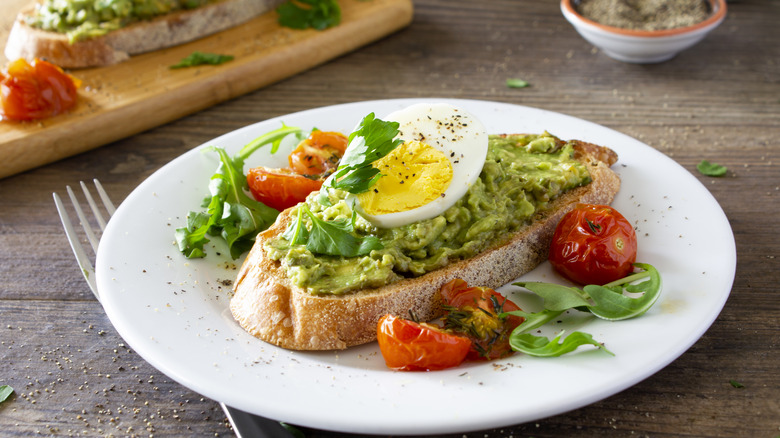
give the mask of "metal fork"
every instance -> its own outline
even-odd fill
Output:
[[[238,438],[249,437],[265,438],[282,437],[291,437],[292,435],[281,423],[245,412],[220,403],[223,410]],[[97,287],[92,259],[86,252],[76,231],[73,226],[68,213],[59,195],[55,192],[53,198],[68,240],[84,277],[96,299],[100,302],[100,295]],[[92,179],[100,199],[103,204],[103,211],[99,207],[87,185],[82,181],[80,185],[91,211],[101,230],[101,237],[108,221],[103,216],[104,211],[110,219],[117,210],[100,183],[97,179]],[[70,186],[66,186],[66,190],[75,211],[93,251],[93,258],[97,253],[99,239],[86,217],[79,201]]]
[[[96,283],[94,267],[81,242],[75,230],[59,195],[55,192],[53,198],[67,237],[82,273],[96,299],[100,302],[100,297]],[[75,210],[81,225],[93,250],[93,254],[97,253],[99,239],[95,234],[81,207],[79,202],[70,186],[66,186],[67,193]],[[103,216],[86,184],[82,181],[80,185],[94,216],[97,221],[102,233],[105,229],[107,223]],[[98,180],[93,179],[95,186],[109,218],[115,213],[116,209]]]

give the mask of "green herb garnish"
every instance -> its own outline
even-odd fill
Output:
[[[587,219],[586,220],[588,225],[591,231],[595,234],[599,234],[599,233],[601,230],[601,226],[592,222],[591,220]]]
[[[251,248],[258,232],[263,230],[273,223],[279,212],[257,201],[247,194],[248,184],[243,169],[245,160],[256,150],[268,144],[272,145],[271,153],[275,153],[283,139],[291,134],[298,135],[303,131],[299,128],[283,126],[254,140],[242,148],[234,157],[230,158],[225,150],[219,147],[205,147],[204,152],[218,152],[220,159],[220,164],[209,185],[209,193],[202,205],[206,211],[191,211],[187,216],[187,226],[176,230],[175,237],[180,251],[188,258],[200,258],[205,256],[204,245],[209,242],[207,235],[220,236],[227,242],[232,259],[236,259]]]
[[[319,218],[312,213],[305,204],[300,204],[298,208],[297,220],[291,224],[282,236],[286,240],[292,245],[305,244],[307,250],[313,253],[337,256],[355,257],[369,254],[372,250],[384,248],[377,237],[373,236],[360,237],[353,234],[356,215],[354,211],[351,220],[344,219],[333,221],[326,221]],[[307,229],[304,220],[304,213],[311,222],[311,230]]]
[[[190,67],[200,65],[219,65],[233,60],[235,56],[200,52],[201,51],[196,51],[184,58],[177,64],[170,66],[170,69],[177,69]]]
[[[515,329],[510,336],[510,344],[514,350],[534,356],[559,356],[572,351],[582,345],[593,345],[611,354],[604,346],[594,340],[591,335],[574,331],[560,342],[563,332],[552,340],[545,337],[532,335],[528,333],[556,318],[564,312],[571,309],[589,312],[602,319],[616,321],[633,318],[644,314],[658,299],[661,289],[661,278],[657,270],[649,264],[637,263],[633,265],[643,270],[616,281],[603,285],[588,285],[581,289],[549,283],[533,282],[514,283],[544,298],[544,309],[535,313],[520,311],[511,311],[506,313],[526,318],[524,322]],[[624,294],[624,292],[643,294],[635,298]]]
[[[287,423],[281,422],[279,424],[290,433],[293,438],[305,438],[305,435],[301,430],[294,426]]]
[[[515,78],[511,78],[506,80],[506,86],[509,88],[525,88],[530,86],[530,84],[526,81],[521,79]]]
[[[7,385],[3,385],[1,386],[0,387],[0,403],[1,403],[7,400],[14,391],[14,390],[11,386]]]
[[[734,380],[729,380],[729,384],[730,383],[732,387],[737,388],[744,388],[744,385]]]
[[[575,331],[561,340],[564,333],[562,332],[554,338],[550,340],[545,337],[537,336],[526,333],[514,334],[510,335],[510,344],[513,349],[535,357],[557,357],[576,350],[579,346],[586,345],[593,345],[606,352],[611,355],[615,355],[601,344],[593,339],[592,335],[583,332]]]
[[[338,25],[341,19],[341,10],[337,0],[289,0],[276,8],[279,15],[278,21],[280,25],[296,29],[303,29],[312,28],[321,30]]]
[[[697,166],[698,171],[704,175],[714,177],[718,177],[726,175],[728,169],[724,166],[715,163],[711,163],[706,160],[702,160]]]
[[[388,122],[375,118],[374,113],[370,113],[362,120],[358,129],[349,135],[349,146],[341,160],[339,166],[333,174],[322,185],[357,194],[365,192],[381,177],[380,171],[371,165],[375,161],[385,156],[404,141],[398,139],[394,139],[398,133],[399,124],[395,122]]]

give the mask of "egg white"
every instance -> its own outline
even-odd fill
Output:
[[[421,141],[442,152],[450,161],[453,171],[452,180],[442,195],[422,206],[401,212],[375,215],[365,213],[356,196],[350,195],[348,200],[356,211],[374,225],[381,228],[397,227],[435,217],[441,214],[464,196],[480,175],[486,158],[488,147],[488,135],[484,126],[477,118],[463,109],[445,103],[420,103],[392,113],[382,118],[386,121],[394,121],[399,123],[399,133],[397,137],[404,141]]]

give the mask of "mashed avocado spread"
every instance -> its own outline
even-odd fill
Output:
[[[220,0],[46,0],[37,7],[35,14],[27,19],[27,24],[33,27],[48,31],[52,31],[67,34],[70,43],[102,35],[137,21],[148,19],[175,11],[186,9],[193,9]]]
[[[385,229],[377,228],[358,216],[354,226],[354,233],[359,236],[373,235],[379,239],[383,247],[364,256],[352,257],[331,256],[311,253],[304,245],[292,245],[281,236],[265,243],[264,248],[270,258],[281,262],[282,267],[293,283],[313,294],[342,294],[365,288],[380,287],[405,277],[418,276],[458,260],[465,259],[501,242],[530,222],[535,213],[545,210],[550,202],[566,191],[590,182],[591,178],[586,166],[573,158],[573,146],[545,132],[541,135],[528,135],[503,137],[490,136],[488,154],[480,177],[463,198],[439,216],[400,227]],[[327,199],[317,192],[309,196],[305,204],[317,217],[326,221],[352,219],[352,209],[345,200],[345,192],[328,188]]]

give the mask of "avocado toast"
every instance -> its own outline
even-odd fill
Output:
[[[162,2],[147,0],[110,2],[65,0],[57,1],[47,0],[41,3],[32,1],[30,6],[19,12],[10,32],[4,53],[9,60],[21,58],[31,60],[35,58],[44,59],[63,68],[79,68],[107,66],[127,60],[132,55],[158,50],[191,41],[236,26],[273,9],[281,0],[175,0]]]
[[[562,216],[580,202],[602,204],[610,203],[620,187],[619,177],[609,167],[617,161],[617,155],[608,148],[574,140],[565,142],[548,135],[491,135],[492,145],[501,144],[505,147],[527,147],[529,143],[541,138],[548,143],[553,139],[554,149],[569,148],[572,158],[586,169],[588,176],[575,187],[559,191],[554,197],[535,202],[535,209],[516,225],[486,240],[476,253],[450,257],[424,273],[397,272],[382,282],[336,293],[312,287],[288,274],[291,268],[282,255],[274,254],[274,242],[278,243],[296,220],[299,206],[282,212],[274,225],[257,236],[256,242],[240,270],[234,286],[235,293],[230,305],[233,316],[246,331],[265,341],[287,349],[306,350],[323,350],[342,349],[372,341],[376,338],[376,322],[387,313],[405,315],[412,311],[422,320],[430,320],[441,316],[442,310],[439,288],[445,283],[459,277],[470,284],[497,288],[533,269],[547,258],[549,243],[556,225]],[[525,193],[527,199],[536,195]],[[352,262],[359,263],[357,256]],[[316,202],[312,196],[309,202]]]

